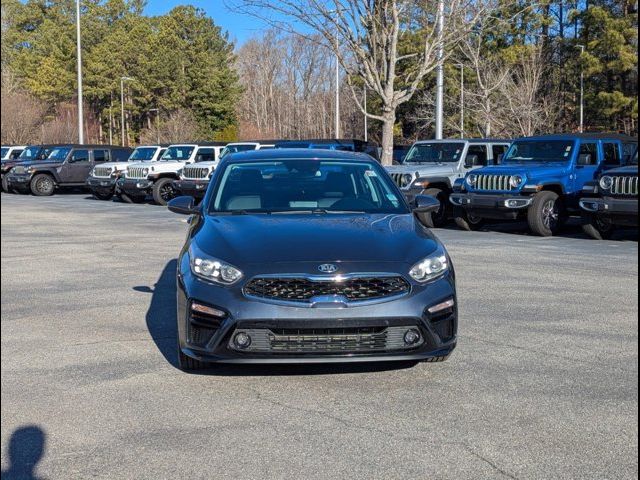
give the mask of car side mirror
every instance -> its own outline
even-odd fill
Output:
[[[190,196],[179,196],[169,201],[167,205],[168,209],[173,212],[179,214],[188,215],[199,214],[201,209],[195,206],[195,201],[194,197]]]
[[[479,165],[479,156],[474,154],[470,154],[469,156],[468,154],[465,160],[465,167],[468,168],[472,168]]]
[[[414,215],[416,215],[420,221],[422,223],[426,225],[423,217],[432,213],[437,212],[441,208],[440,201],[433,197],[426,195],[418,195],[415,199],[415,206],[413,210]]]

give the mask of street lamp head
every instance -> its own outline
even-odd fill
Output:
[[[134,78],[125,76],[122,76],[121,79],[123,81],[134,81]]]

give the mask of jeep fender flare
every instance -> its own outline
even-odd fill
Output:
[[[557,193],[560,197],[567,195],[567,193],[564,185],[560,183],[545,183],[547,184],[542,184],[540,187],[540,191],[551,191]]]
[[[50,175],[53,179],[56,186],[60,185],[60,179],[57,172],[55,168],[39,168],[35,170],[34,170],[31,175],[31,180],[35,176],[39,174],[46,174]]]
[[[162,172],[149,177],[150,180],[153,180],[154,183],[159,180],[163,178],[171,178],[176,180],[180,179],[176,172]]]

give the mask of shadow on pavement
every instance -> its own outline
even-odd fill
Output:
[[[38,426],[30,425],[18,429],[13,432],[9,441],[8,450],[9,468],[1,471],[1,480],[34,480],[38,478],[35,474],[36,467],[44,455],[46,436],[45,432]]]
[[[135,291],[153,294],[146,316],[146,321],[149,332],[158,349],[172,366],[178,368],[177,347],[176,300],[176,277],[177,259],[172,259],[164,268],[157,282],[153,287],[145,286],[132,287]],[[258,365],[244,365],[214,364],[208,369],[196,372],[199,374],[218,376],[281,376],[341,374],[379,372],[413,367],[418,362],[372,362],[368,363],[318,364]]]

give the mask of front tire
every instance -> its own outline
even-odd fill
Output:
[[[36,196],[50,196],[54,194],[55,186],[55,181],[50,175],[46,174],[37,174],[31,179],[30,185],[31,193]]]
[[[92,191],[93,196],[97,199],[107,201],[112,199],[114,195],[114,192],[104,193],[96,191]]]
[[[174,179],[170,178],[160,178],[153,186],[153,197],[155,202],[159,205],[166,206],[168,202],[172,199],[176,197],[176,191],[173,187],[173,183]]]
[[[582,219],[582,228],[585,234],[596,240],[607,240],[611,238],[615,229],[614,225],[602,219],[595,215],[587,214],[583,214]]]
[[[133,204],[140,204],[144,202],[146,198],[146,195],[139,195],[129,194],[122,192],[120,195],[121,200],[126,203]]]
[[[479,217],[476,217],[470,214],[465,210],[461,208],[457,208],[454,215],[456,225],[463,230],[468,231],[478,231],[484,226],[485,220]]]
[[[12,193],[10,188],[9,187],[7,177],[8,176],[4,175],[3,174],[1,182],[2,186],[2,191],[6,193]]]
[[[527,217],[530,229],[535,234],[542,237],[550,237],[556,235],[562,226],[566,215],[564,209],[561,198],[557,193],[550,191],[544,191],[537,194],[534,199],[533,203],[529,208]]]
[[[202,370],[211,367],[208,363],[200,361],[188,356],[183,353],[178,345],[178,359],[179,367],[182,371],[186,372],[190,372]]]
[[[440,203],[440,209],[437,211],[425,216],[424,220],[427,227],[432,228],[439,228],[444,226],[448,223],[450,215],[450,209],[448,208],[449,202],[449,193],[439,188],[429,188],[424,191],[423,194],[437,199]]]

